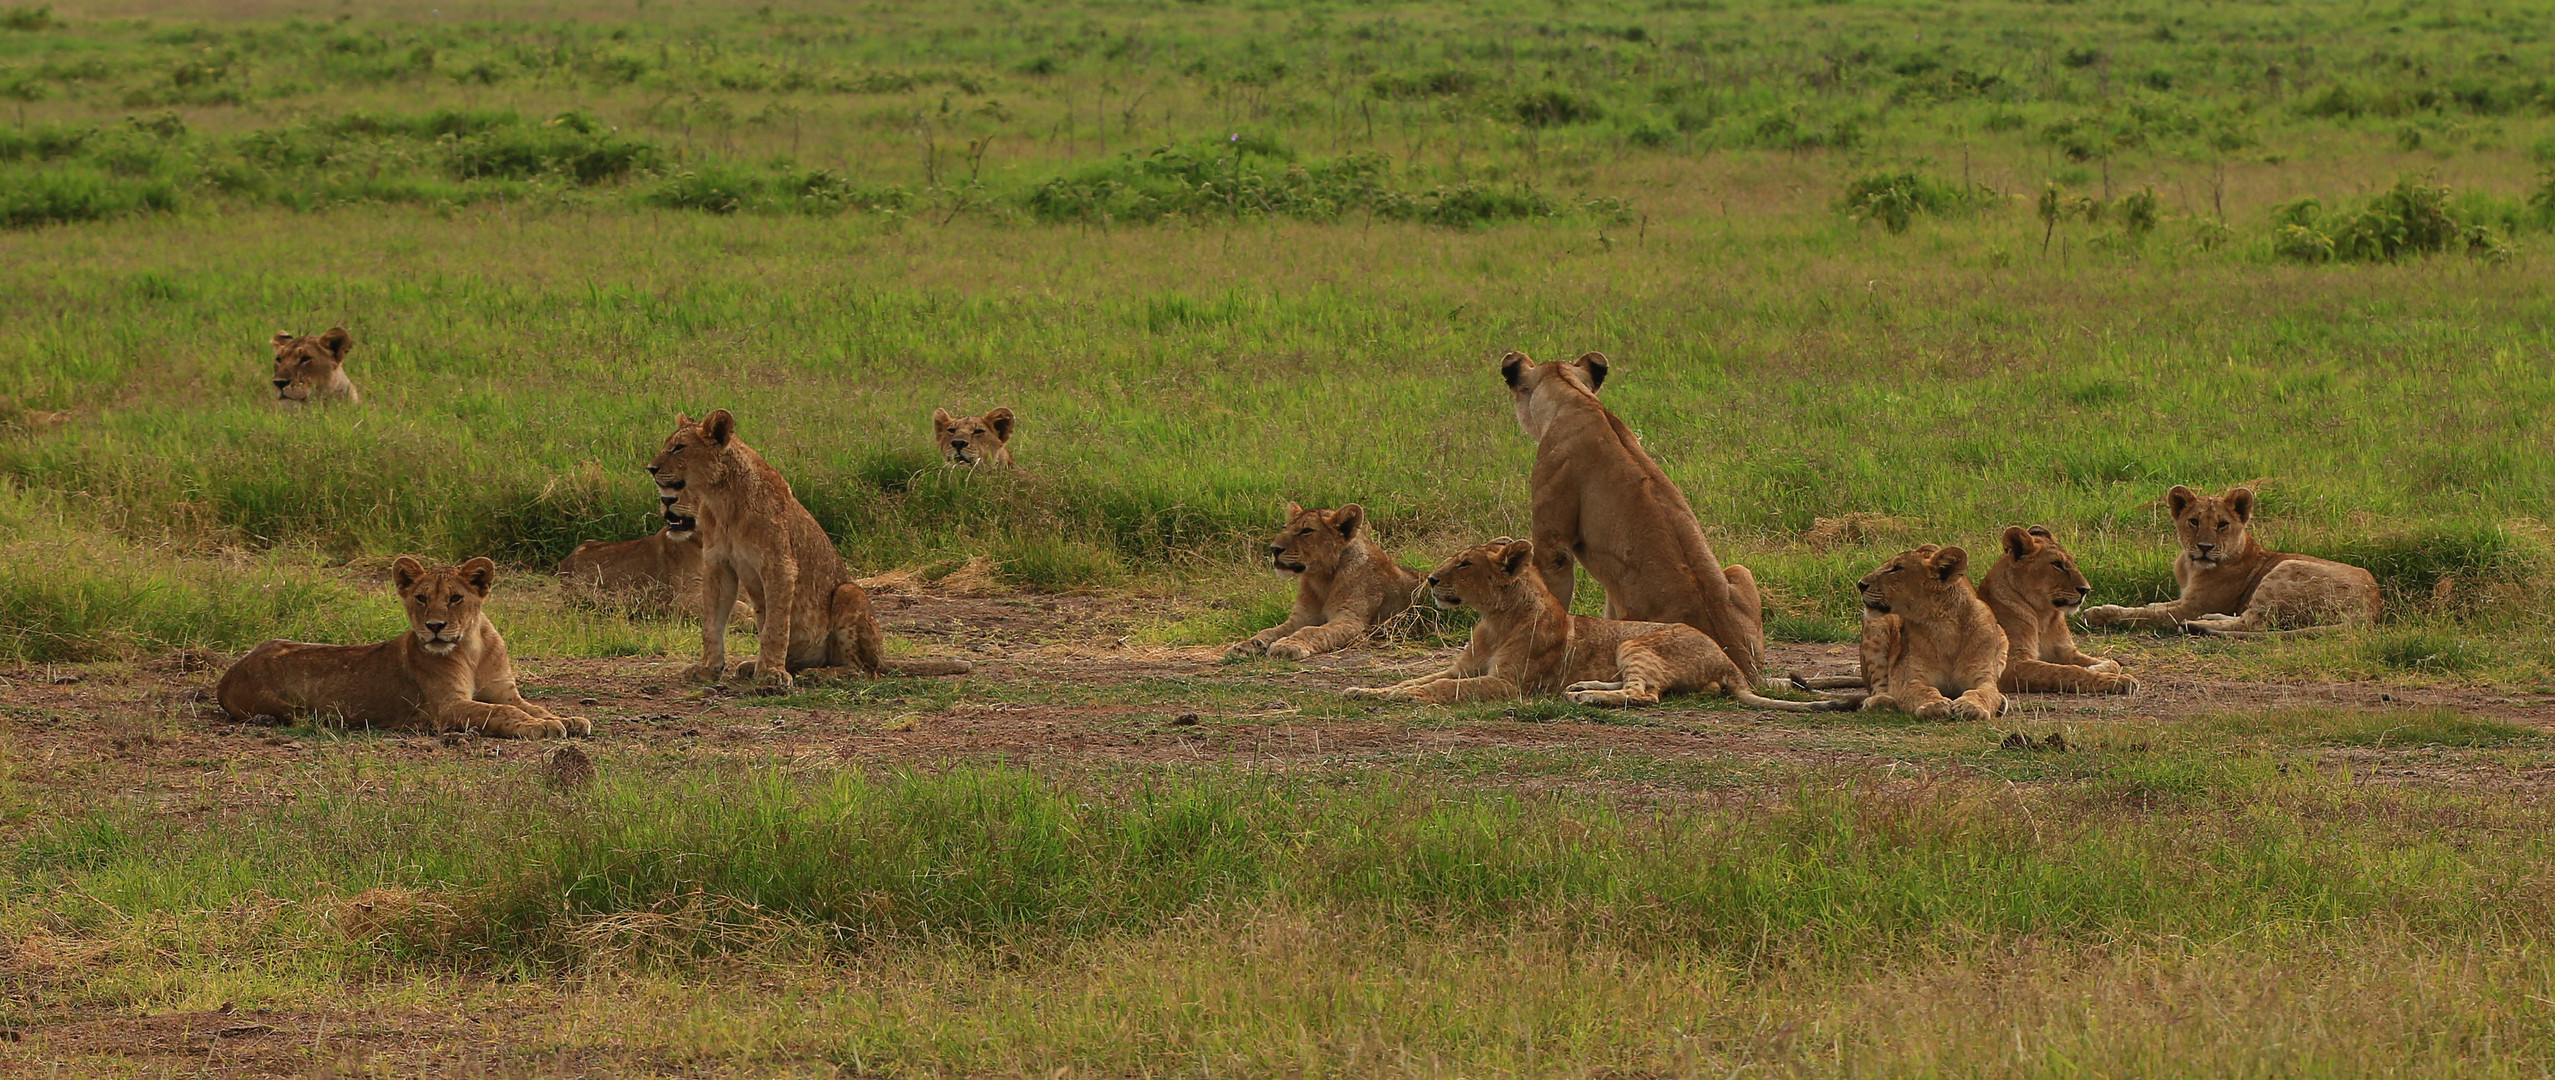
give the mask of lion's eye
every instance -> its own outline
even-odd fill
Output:
[[[428,602],[428,598],[426,595],[420,594],[415,597],[416,602],[423,604]]]
[[[2053,564],[2055,568],[2063,572],[2069,569],[2068,565],[2062,561]]]
[[[455,594],[448,598],[448,603],[458,603],[462,601],[462,596]]]
[[[1897,573],[1901,572],[1903,568],[1898,566],[1892,566],[1886,569],[1886,573]]]

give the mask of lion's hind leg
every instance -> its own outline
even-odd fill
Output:
[[[1688,627],[1679,626],[1623,641],[1615,649],[1616,679],[1584,681],[1572,684],[1563,692],[1566,699],[1578,704],[1615,707],[1635,707],[1655,704],[1671,689],[1691,689],[1710,684],[1715,659],[1731,679],[1737,678],[1737,670],[1710,638]]]

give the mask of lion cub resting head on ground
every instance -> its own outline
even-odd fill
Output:
[[[368,645],[342,646],[270,640],[252,649],[224,673],[215,692],[222,709],[234,719],[336,717],[351,725],[436,732],[471,731],[494,737],[553,737],[591,734],[592,724],[584,718],[558,716],[520,696],[504,639],[482,611],[497,568],[484,556],[455,567],[430,568],[405,555],[394,566],[394,581],[410,621],[410,630],[389,641]]]
[[[298,336],[279,331],[270,339],[275,351],[272,382],[279,400],[296,404],[331,401],[358,402],[358,390],[344,372],[344,362],[351,345],[351,335],[341,325],[318,335]]]
[[[1425,579],[1433,601],[1443,608],[1474,608],[1481,616],[1467,646],[1448,669],[1383,688],[1358,688],[1345,691],[1351,697],[1450,703],[1559,693],[1577,704],[1630,706],[1654,704],[1668,693],[1724,689],[1749,706],[1790,711],[1824,711],[1851,708],[1845,701],[1792,702],[1762,697],[1714,639],[1685,624],[1634,622],[1572,615],[1558,603],[1535,565],[1533,542],[1503,538],[1458,553]]]
[[[1262,654],[1293,661],[1343,648],[1359,641],[1414,604],[1422,576],[1395,563],[1363,527],[1363,507],[1352,502],[1335,510],[1307,509],[1289,501],[1286,524],[1269,545],[1275,567],[1298,578],[1298,593],[1288,619],[1228,648],[1227,655],[1238,657]]]
[[[940,452],[946,465],[958,467],[975,467],[981,465],[1007,468],[1014,465],[1007,445],[1015,424],[1015,414],[1009,408],[997,408],[980,416],[954,417],[945,409],[935,409],[933,423]]]
[[[2335,624],[2375,620],[2382,605],[2378,585],[2366,569],[2301,554],[2274,552],[2262,546],[2248,532],[2255,496],[2242,486],[2211,498],[2177,484],[2166,496],[2183,550],[2174,567],[2181,595],[2174,601],[2137,607],[2105,605],[2084,610],[2081,617],[2088,627],[2123,625],[2182,629],[2191,633],[2241,635],[2319,632]]]
[[[2008,653],[2007,637],[1966,576],[1967,554],[1962,548],[1928,544],[1893,557],[1858,582],[1865,612],[1861,648],[1864,679],[1872,692],[1860,702],[1865,710],[1899,710],[1923,718],[1987,720],[2003,713],[2005,700],[1998,686]]]
[[[883,637],[864,593],[851,579],[832,541],[798,500],[781,474],[736,435],[736,419],[724,408],[697,422],[684,415],[646,468],[658,485],[668,516],[694,519],[701,549],[703,658],[684,673],[688,680],[716,683],[725,677],[725,637],[733,605],[740,593],[752,603],[758,622],[759,659],[739,665],[738,676],[773,692],[787,692],[797,671],[854,669],[864,674],[944,675],[966,673],[971,666],[963,661],[888,662],[883,655]]]
[[[2045,526],[2017,526],[2004,530],[2000,557],[1981,582],[1980,594],[2007,640],[2006,662],[1996,684],[2001,692],[2132,693],[2139,687],[2136,679],[2121,672],[2119,663],[2079,653],[2066,624],[2066,613],[2078,606],[2091,588],[2072,555],[2057,543]],[[1795,674],[1793,684],[1806,690],[1867,686],[1864,675],[1813,677]],[[1880,617],[1867,607],[1867,619]]]

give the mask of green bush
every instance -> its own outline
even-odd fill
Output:
[[[1918,214],[1940,214],[1971,206],[1993,195],[1984,189],[1966,191],[1954,184],[1911,171],[1870,173],[1849,183],[1838,206],[1856,220],[1877,221],[1890,233],[1904,233]]]
[[[1354,153],[1324,162],[1298,163],[1290,151],[1270,141],[1239,137],[1224,142],[1164,146],[1142,154],[1133,153],[1044,182],[1027,194],[1023,204],[1036,218],[1049,221],[1156,221],[1175,216],[1274,216],[1327,221],[1360,209],[1379,217],[1458,227],[1561,213],[1558,202],[1525,184],[1498,186],[1469,182],[1410,191],[1392,187],[1390,161],[1381,155]]]
[[[2282,204],[2275,210],[2274,254],[2295,262],[2390,262],[2406,256],[2461,250],[2478,255],[2492,255],[2505,247],[2485,224],[2461,219],[2447,186],[2406,177],[2353,211],[2330,211],[2312,196]]]

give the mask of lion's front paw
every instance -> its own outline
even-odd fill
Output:
[[[2117,673],[2123,671],[2122,666],[2114,659],[2103,659],[2086,666],[2086,670],[2098,673]]]
[[[1592,681],[1584,681],[1572,684],[1565,688],[1565,694],[1571,693],[1595,691],[1613,691],[1622,689],[1622,682]]]
[[[1914,716],[1921,719],[1946,719],[1954,716],[1954,702],[1948,699],[1928,700],[1909,712]]]
[[[588,718],[568,716],[569,717],[556,717],[564,726],[565,734],[581,737],[590,737],[593,732],[593,724]]]
[[[1393,687],[1377,688],[1353,687],[1342,691],[1343,695],[1352,699],[1392,701],[1399,700],[1411,700],[1415,696],[1410,692]]]
[[[567,734],[568,728],[561,719],[550,717],[531,717],[515,725],[511,735],[516,738],[539,739],[562,738]]]
[[[687,682],[707,684],[715,684],[724,680],[724,665],[705,661],[687,667],[682,673],[681,678]]]
[[[792,675],[785,670],[778,670],[754,676],[748,676],[740,669],[740,679],[750,678],[752,683],[752,692],[759,695],[772,696],[787,695],[795,690],[795,681]]]
[[[1981,721],[1992,719],[1992,715],[1985,706],[1974,700],[1964,698],[1952,700],[1948,703],[1947,714],[1952,719],[1963,721]]]
[[[2084,626],[2097,627],[2110,625],[2120,620],[2126,613],[2128,609],[2118,605],[2099,605],[2080,610],[2078,617]]]
[[[1587,689],[1574,689],[1564,691],[1565,699],[1576,704],[1605,707],[1625,707],[1633,704],[1631,695],[1619,689],[1609,688]],[[1588,685],[1606,688],[1607,684],[1597,683]]]
[[[1300,661],[1315,654],[1314,651],[1300,643],[1290,640],[1282,640],[1266,646],[1266,654],[1271,658],[1289,661]]]
[[[1269,652],[1269,644],[1255,637],[1238,642],[1227,648],[1225,657],[1238,659],[1262,655]]]
[[[2109,691],[2124,694],[2136,694],[2140,688],[2140,683],[2135,677],[2124,673],[2114,673],[2101,684]]]

